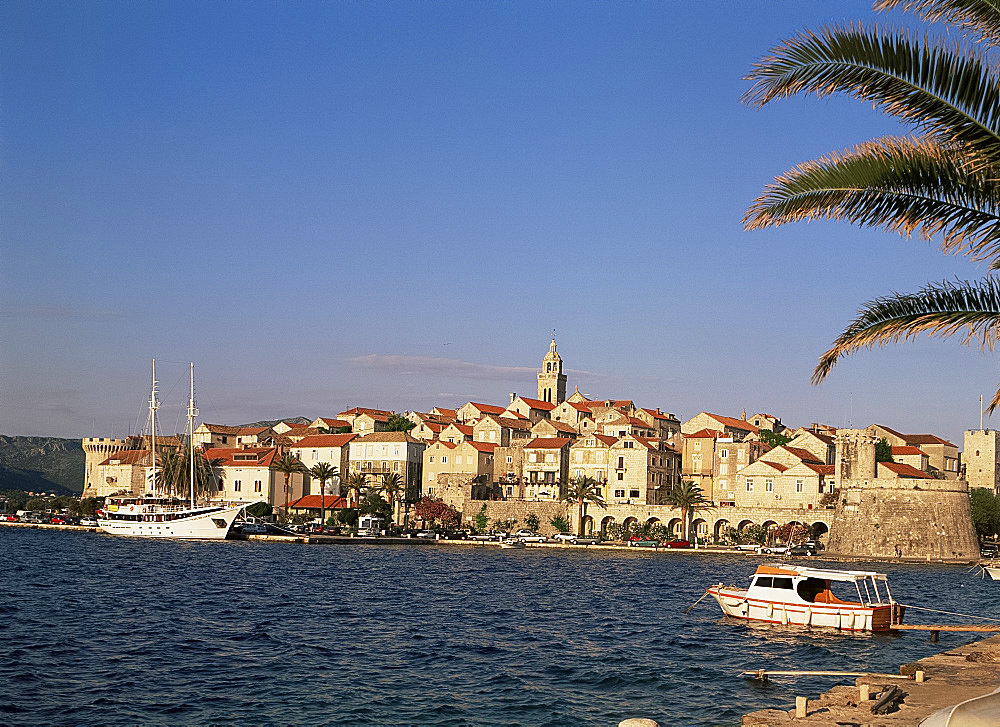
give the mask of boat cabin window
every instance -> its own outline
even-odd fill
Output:
[[[827,583],[824,579],[814,578],[806,578],[799,583],[796,589],[799,596],[804,600],[808,602],[815,602],[817,595],[827,589]]]
[[[770,588],[793,589],[792,578],[788,577],[758,576],[755,581],[754,586]]]

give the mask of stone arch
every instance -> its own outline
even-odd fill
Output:
[[[738,526],[738,530],[742,531],[751,526],[755,524],[752,520],[741,520]]]
[[[816,522],[812,523],[812,532],[814,538],[819,538],[828,534],[829,528],[825,522],[821,521]]]
[[[696,518],[692,524],[692,532],[699,538],[707,538],[709,534],[709,526],[707,521],[703,518]]]
[[[778,523],[773,520],[767,520],[763,523],[763,527],[769,530],[779,527]]]
[[[636,517],[629,516],[624,519],[622,523],[623,528],[629,530],[633,529],[637,525],[638,521]]]
[[[617,521],[614,516],[608,515],[602,519],[600,527],[600,532],[602,537],[606,537],[608,528]]]
[[[670,519],[668,523],[668,528],[672,536],[680,538],[682,534],[682,522],[681,518],[676,517]]]
[[[582,527],[584,535],[589,535],[593,534],[594,530],[594,518],[590,515],[584,515],[582,522]]]
[[[654,516],[647,519],[646,524],[649,525],[659,524],[661,522],[659,518],[655,516]]]
[[[716,541],[721,541],[724,537],[725,530],[730,527],[730,522],[725,519],[719,519],[714,526],[714,536]]]

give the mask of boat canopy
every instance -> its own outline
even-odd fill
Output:
[[[869,579],[881,581],[887,581],[887,574],[865,571],[837,570],[815,568],[804,566],[785,564],[766,564],[758,567],[757,574],[780,575],[797,575],[801,577],[822,579],[834,581],[857,582]]]

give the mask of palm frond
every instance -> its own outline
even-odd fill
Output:
[[[947,337],[964,332],[963,345],[977,341],[984,350],[993,350],[1000,333],[1000,279],[991,276],[977,282],[958,281],[929,284],[916,293],[895,294],[878,298],[865,304],[855,319],[821,358],[814,371],[812,381],[817,384],[824,380],[840,358],[862,348],[869,348],[910,340],[922,332],[932,336]],[[1000,391],[991,404],[991,411],[1000,401]]]
[[[801,164],[775,179],[751,205],[743,219],[746,229],[757,229],[811,219],[843,220],[863,226],[879,228],[908,236],[915,232],[928,241],[940,233],[942,249],[948,252],[965,253],[977,260],[1000,257],[1000,171],[992,168],[975,170],[964,147],[943,144],[932,138],[884,137]]]
[[[883,11],[897,8],[914,13],[929,22],[944,22],[972,35],[991,46],[1000,45],[1000,3],[995,0],[878,0],[874,5],[875,11]]]
[[[842,92],[871,103],[888,113],[914,125],[920,132],[969,146],[987,162],[1000,159],[1000,82],[992,67],[979,50],[927,39],[918,40],[911,33],[875,27],[869,31],[861,23],[840,27],[827,28],[816,33],[806,31],[773,49],[770,55],[758,61],[746,79],[755,82],[744,95],[744,101],[758,107],[776,99],[800,93],[812,93],[821,96]]]

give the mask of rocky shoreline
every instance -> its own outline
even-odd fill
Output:
[[[805,716],[796,716],[796,710],[764,709],[744,715],[741,723],[743,727],[779,727],[795,725],[845,725],[889,727],[916,724],[925,717],[945,707],[992,692],[1000,685],[1000,635],[958,646],[910,664],[900,665],[900,675],[914,675],[919,671],[924,672],[924,681],[891,679],[884,676],[872,675],[857,677],[854,686],[837,686],[814,698],[806,694]],[[900,688],[905,696],[896,709],[888,714],[873,714],[872,707],[883,692],[894,686]],[[867,690],[868,698],[862,699]]]

